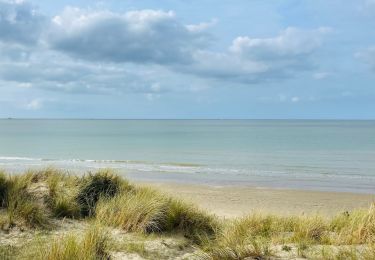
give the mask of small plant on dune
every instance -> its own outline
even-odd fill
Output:
[[[292,247],[287,245],[283,245],[282,247],[282,251],[289,252],[292,250]]]
[[[122,189],[126,189],[131,186],[129,184],[118,176],[113,174],[112,170],[102,170],[94,174],[90,173],[82,178],[80,182],[81,182],[76,199],[78,204],[80,207],[81,215],[85,217],[88,216],[93,216],[95,212],[95,208],[97,203],[101,197],[105,198],[109,198],[113,197]]]

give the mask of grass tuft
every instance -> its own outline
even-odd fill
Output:
[[[208,259],[243,259],[247,257],[251,258],[262,259],[271,255],[272,255],[270,244],[272,235],[279,230],[284,228],[278,225],[280,219],[270,216],[265,217],[259,214],[253,214],[241,219],[233,220],[222,228],[216,235],[215,239],[211,241],[207,241],[203,248],[206,252],[204,256]]]
[[[78,191],[78,178],[52,169],[45,172],[45,182],[47,183],[49,191],[48,203],[53,215],[58,218],[78,218],[80,215],[80,208],[76,199]]]
[[[337,238],[335,242],[338,244],[361,244],[366,243],[375,244],[375,204],[372,204],[368,210],[357,210],[350,213],[346,212],[335,217],[333,219],[330,224],[331,230],[337,234]]]
[[[65,196],[63,195],[59,195],[55,197],[54,198],[52,206],[53,215],[58,218],[79,218],[80,214],[80,210],[79,206],[76,201],[75,198],[66,194]]]
[[[96,211],[96,218],[102,223],[124,229],[125,231],[146,233],[161,231],[166,219],[166,215],[168,207],[168,202],[166,198],[161,196],[159,193],[152,189],[146,188],[140,188],[133,192],[123,192],[111,199],[102,199],[98,204]]]
[[[76,234],[72,233],[65,236],[61,238],[56,239],[52,242],[39,246],[38,250],[33,257],[36,259],[47,260],[69,260],[73,259],[92,260],[110,259],[109,250],[109,237],[103,230],[95,226],[91,228],[80,238]]]
[[[170,199],[168,207],[166,223],[164,230],[169,231],[177,231],[181,232],[187,238],[192,239],[195,243],[200,243],[202,239],[209,238],[214,235],[219,228],[219,224],[215,216],[210,215],[191,204],[175,199]]]
[[[295,225],[294,235],[293,236],[292,241],[298,242],[303,241],[306,243],[315,243],[328,242],[329,238],[328,237],[328,227],[326,221],[320,217],[316,216],[312,217],[301,217]]]
[[[142,187],[128,192],[123,192],[111,199],[102,199],[98,204],[96,210],[96,217],[100,222],[104,224],[122,228],[126,231],[146,233],[155,232],[180,232],[186,237],[191,239],[198,244],[201,237],[212,236],[218,226],[216,218],[200,210],[194,206],[178,200],[173,199],[168,196],[153,189]]]
[[[30,179],[25,176],[13,176],[8,179],[8,184],[6,196],[6,205],[9,223],[10,226],[14,225],[16,221],[22,221],[26,226],[33,227],[44,227],[48,225],[49,221],[47,213],[44,207],[37,200],[33,195],[28,192],[28,187]]]
[[[95,208],[97,203],[101,197],[108,198],[114,197],[121,189],[129,187],[128,183],[115,174],[110,170],[101,170],[94,174],[90,173],[82,178],[80,182],[79,190],[76,198],[77,202],[80,207],[80,212],[83,217],[95,215]]]

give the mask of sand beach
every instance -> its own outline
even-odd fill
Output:
[[[332,192],[267,188],[223,186],[193,185],[170,183],[147,183],[147,185],[155,187],[174,196],[190,201],[211,212],[219,216],[228,218],[235,217],[240,217],[247,214],[258,212],[282,215],[301,215],[306,214],[310,215],[315,214],[323,215],[328,217],[343,212],[359,208],[368,208],[371,203],[375,202],[375,194],[367,194],[340,192]]]

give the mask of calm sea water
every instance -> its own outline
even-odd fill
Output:
[[[78,172],[106,167],[114,168],[131,179],[149,181],[166,181],[220,185],[248,185],[262,187],[270,187],[375,193],[375,121],[316,121],[294,120],[0,120],[0,168],[15,172],[19,172],[25,169],[52,166],[78,171]]]

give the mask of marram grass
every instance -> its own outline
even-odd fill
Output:
[[[7,208],[8,223],[10,227],[16,223],[14,222],[20,222],[30,227],[40,227],[47,226],[49,221],[48,216],[46,210],[40,202],[29,192],[28,188],[30,180],[27,175],[23,175],[19,176],[12,176],[8,177],[7,182],[6,194],[3,205]]]
[[[140,233],[147,236],[152,232],[156,237],[160,234],[179,234],[184,236],[199,249],[198,259],[265,259],[275,257],[281,252],[293,253],[295,257],[304,257],[312,259],[351,259],[366,260],[375,259],[375,206],[365,209],[361,209],[342,213],[332,218],[325,218],[321,216],[296,216],[286,217],[274,215],[253,214],[237,219],[223,220],[200,209],[194,205],[172,197],[154,189],[132,185],[126,180],[116,175],[110,170],[101,170],[95,173],[89,173],[80,177],[51,168],[39,171],[29,171],[22,175],[8,175],[4,172],[0,172],[0,228],[9,232],[15,227],[32,230],[53,229],[57,219],[76,219],[84,222],[97,223],[105,227],[130,232]],[[40,243],[33,247],[18,248],[13,246],[0,245],[0,254],[4,255],[8,254],[16,256],[8,259],[21,259],[15,255],[30,256],[25,259],[111,259],[111,241],[103,228],[91,228],[84,234],[67,234],[46,242]],[[124,250],[142,252],[142,255],[152,257],[145,248],[129,248]]]
[[[121,191],[124,190],[130,189],[130,186],[127,181],[114,174],[111,170],[101,170],[94,174],[89,173],[81,178],[79,185],[78,193],[76,198],[77,202],[80,206],[81,216],[93,216],[95,213],[96,205],[100,198],[112,198]]]
[[[109,243],[110,241],[109,236],[103,228],[94,225],[94,226],[88,229],[84,234],[80,234],[73,232],[52,239],[52,241],[37,241],[36,244],[31,245],[28,250],[25,250],[20,253],[20,258],[28,259],[53,260],[70,260],[74,259],[83,260],[105,260],[110,259],[109,248]]]
[[[159,231],[164,223],[167,210],[167,200],[159,195],[156,191],[142,187],[135,192],[125,192],[118,195],[111,199],[103,198],[98,204],[96,210],[96,219],[103,224],[115,226],[130,232],[140,232],[145,233],[155,231]]]
[[[115,226],[130,232],[140,232],[144,233],[157,232],[179,232],[199,243],[200,236],[212,235],[215,231],[218,225],[217,221],[214,216],[208,214],[191,205],[179,200],[173,199],[168,196],[153,189],[142,187],[138,187],[130,191],[121,193],[111,199],[102,199],[98,204],[96,210],[96,219],[103,224]]]

